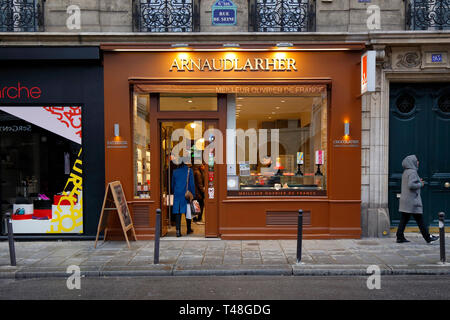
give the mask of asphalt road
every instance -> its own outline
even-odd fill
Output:
[[[330,276],[326,277],[276,276],[176,277],[140,277],[94,278],[84,277],[80,279],[80,289],[68,290],[66,278],[48,278],[15,280],[7,279],[0,279],[0,300],[19,300],[23,299],[32,300],[74,299],[129,300],[182,300],[186,299],[199,300],[300,300],[304,299],[349,300],[357,299],[370,300],[397,300],[408,299],[431,300],[450,300],[450,276],[388,276],[381,276],[380,283],[381,288],[369,290],[367,286],[367,277],[358,276],[346,277]]]

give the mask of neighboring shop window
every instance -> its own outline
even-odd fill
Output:
[[[149,102],[149,94],[145,95],[134,95],[134,154],[135,190],[134,195],[135,199],[143,199],[150,198],[150,132],[149,113],[150,109]]]
[[[1,212],[11,212],[14,233],[26,234],[67,233],[83,234],[82,145],[82,135],[81,106],[27,106],[13,107],[0,107],[0,181]]]
[[[206,94],[171,93],[160,93],[160,103],[159,110],[162,111],[217,111],[217,94]]]
[[[273,195],[288,196],[303,196],[326,195],[327,158],[326,154],[327,146],[327,103],[325,87],[322,92],[303,96],[271,96],[229,95],[228,108],[228,129],[236,129],[235,139],[227,138],[227,177],[228,195],[267,196]],[[230,156],[235,159],[234,164],[230,164]]]

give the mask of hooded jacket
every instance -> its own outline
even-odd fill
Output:
[[[423,214],[423,207],[420,192],[422,185],[420,178],[418,174],[417,157],[414,155],[409,155],[402,161],[402,165],[404,169],[402,176],[401,189],[401,193],[399,205],[399,211],[401,212],[417,214]]]

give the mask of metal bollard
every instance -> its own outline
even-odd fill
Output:
[[[303,218],[303,210],[299,209],[301,210],[298,210],[298,225],[297,244],[297,263],[299,263],[301,262],[302,250],[302,236]]]
[[[156,211],[156,216],[155,233],[155,237],[154,244],[155,242],[154,253],[154,264],[159,264],[159,256],[160,238],[161,218],[161,209],[158,208]]]
[[[8,236],[9,246],[9,250],[10,256],[11,266],[16,266],[16,261],[15,248],[14,241],[12,224],[11,219],[11,214],[7,212],[4,217],[7,225]]]
[[[443,212],[439,212],[438,216],[439,218],[439,224],[440,244],[440,260],[443,264],[444,263],[446,262],[445,243],[445,222],[444,224],[445,218],[445,213]]]

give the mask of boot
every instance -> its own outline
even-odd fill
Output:
[[[181,237],[181,214],[177,214],[176,217],[176,235],[177,237]]]
[[[187,234],[193,233],[193,230],[191,228],[191,219],[186,219],[187,230]]]

